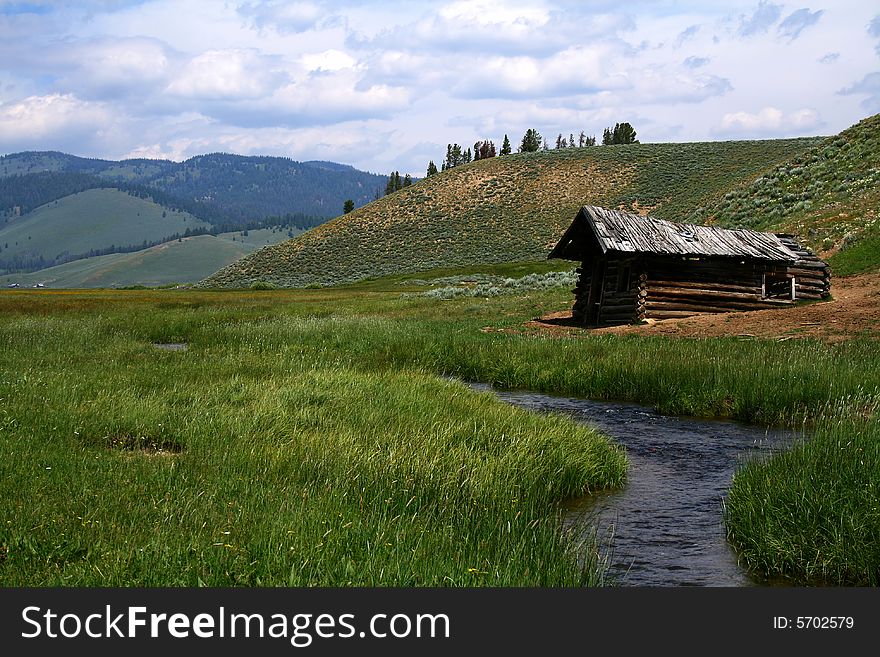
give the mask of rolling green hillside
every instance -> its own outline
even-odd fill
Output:
[[[16,282],[23,287],[30,287],[39,283],[51,288],[78,288],[142,286],[152,287],[178,283],[184,284],[198,281],[220,268],[261,247],[287,238],[287,231],[264,230],[249,230],[247,237],[237,233],[214,235],[202,235],[175,240],[136,252],[110,254],[74,261],[28,274],[12,274],[0,277],[0,282],[4,287]]]
[[[5,223],[0,223],[0,268],[9,270],[13,264],[31,262],[38,266],[41,261],[46,266],[114,246],[134,246],[166,240],[176,234],[182,234],[188,229],[210,228],[209,225],[185,213],[168,210],[148,200],[135,197],[115,189],[90,189],[49,203],[19,218],[7,219]]]
[[[821,137],[784,140],[675,144],[638,144],[545,151],[485,159],[445,171],[316,228],[295,239],[261,250],[222,269],[201,284],[210,287],[246,287],[259,280],[282,286],[331,285],[382,275],[420,271],[437,267],[529,260],[545,257],[583,203],[648,210],[659,217],[683,220],[693,209],[714,201],[735,185],[752,180],[766,170],[821,142]]]
[[[830,137],[748,183],[727,192],[723,197],[691,214],[689,220],[699,223],[706,221],[723,225],[797,234],[816,251],[828,257],[836,274],[852,274],[880,268],[880,226],[876,215],[880,204],[880,114],[864,120],[834,137]]]

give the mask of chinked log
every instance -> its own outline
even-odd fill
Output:
[[[777,308],[783,305],[791,305],[791,301],[780,304],[778,303],[759,302],[747,303],[726,302],[708,303],[684,303],[680,301],[648,301],[643,308],[650,311],[657,310],[677,310],[688,311],[709,312],[710,313],[744,311]]]
[[[654,311],[649,311],[640,319],[666,319],[687,317],[697,315],[712,314],[712,313],[697,311],[679,311],[667,310],[663,311],[658,310]]]
[[[620,314],[631,313],[635,311],[636,306],[634,303],[626,304],[618,304],[610,305],[603,303],[601,310],[602,313]]]
[[[761,277],[742,279],[723,274],[717,276],[705,278],[690,277],[686,280],[678,280],[674,277],[665,277],[656,276],[650,279],[644,284],[648,287],[686,287],[696,289],[720,289],[722,285],[724,288],[746,288],[746,290],[760,290],[762,282]],[[740,291],[734,289],[730,291]]]
[[[637,319],[635,315],[615,316],[601,315],[599,319],[600,325],[622,324],[626,324],[634,322]]]
[[[721,276],[746,280],[752,279],[761,275],[765,270],[746,269],[736,268],[701,268],[697,269],[684,267],[675,269],[659,268],[649,268],[647,272],[649,278],[669,278],[673,280],[683,280],[688,281],[701,278],[708,279],[714,279]]]
[[[685,303],[693,305],[713,305],[718,306],[723,305],[733,307],[738,305],[740,309],[745,310],[757,308],[759,304],[763,304],[767,307],[780,307],[792,304],[790,295],[783,298],[775,298],[771,297],[765,298],[758,296],[747,298],[703,295],[699,296],[692,295],[688,296],[668,294],[651,295],[645,299],[646,303],[658,302],[679,303]]]
[[[816,269],[824,269],[828,268],[828,264],[820,260],[816,259],[817,260],[803,260],[796,263],[796,268],[802,268],[815,270]]]
[[[649,286],[647,293],[648,297],[660,296],[683,297],[702,298],[745,299],[756,299],[760,300],[762,298],[760,292],[745,293],[741,292],[735,292],[706,288],[685,288],[656,286]]]
[[[828,279],[808,277],[801,277],[797,276],[799,277],[795,277],[795,281],[799,284],[824,285],[831,283]]]
[[[821,291],[829,288],[827,286],[821,283],[815,284],[807,283],[803,283],[800,281],[796,281],[796,289],[802,289],[810,291]]]
[[[606,294],[604,300],[604,301],[633,303],[636,299],[636,292],[617,292],[613,294]]]
[[[786,272],[789,276],[794,275],[794,276],[813,277],[823,278],[829,276],[828,271],[824,268],[803,268],[799,267],[795,268],[793,267],[786,270]]]
[[[825,295],[818,293],[806,292],[796,291],[796,298],[799,300],[821,300]]]
[[[680,282],[669,280],[650,280],[650,287],[674,287],[686,289],[706,289],[706,283],[687,281]],[[711,283],[712,288],[720,290],[724,290],[732,292],[741,292],[754,293],[761,288],[753,284],[745,285],[729,283],[715,283]]]

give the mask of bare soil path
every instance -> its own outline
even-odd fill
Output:
[[[575,325],[569,311],[550,313],[525,324],[526,331],[538,331],[562,335],[595,334],[621,334],[662,335],[674,337],[706,337],[737,336],[783,340],[795,338],[817,338],[827,342],[838,342],[858,337],[880,338],[880,272],[832,280],[832,300],[786,308],[740,312],[699,315],[686,318],[656,321],[646,324],[586,330]]]

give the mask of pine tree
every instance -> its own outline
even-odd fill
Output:
[[[541,148],[542,138],[540,134],[535,130],[530,128],[528,129],[523,137],[519,150],[521,152],[533,152],[537,151]],[[546,146],[546,141],[544,145]]]
[[[612,144],[626,144],[639,143],[636,137],[636,132],[630,124],[626,123],[616,123],[613,129],[607,127],[603,134],[603,145]]]
[[[573,133],[570,133],[568,147],[570,148],[574,148],[575,146],[574,137]]]
[[[625,122],[626,123],[616,124],[614,132],[615,143],[622,144],[627,144],[638,143],[636,136],[636,132],[629,123]]]
[[[584,147],[586,144],[586,136],[583,130],[580,133],[579,137],[579,141],[578,143],[579,147]]]
[[[393,194],[392,193],[401,189],[403,187],[399,171],[395,171],[390,174],[388,182],[386,185],[385,195]]]
[[[501,150],[499,155],[509,155],[512,151],[510,142],[507,134],[505,134]]]
[[[456,143],[454,144],[448,144],[447,149],[447,153],[445,165],[445,170],[459,165],[465,163],[465,153],[463,153],[460,145]]]
[[[354,210],[355,205],[353,199],[349,199],[344,202],[343,213],[347,214]]]
[[[406,173],[404,178],[403,181],[402,185],[403,187],[407,187],[411,186],[412,182],[412,178],[411,178],[410,174]]]
[[[437,167],[436,166],[432,159],[428,165],[427,170],[426,177],[429,177],[437,173],[438,173]]]
[[[559,133],[556,142],[556,149],[561,149],[566,148],[567,145],[565,140],[561,133]]]

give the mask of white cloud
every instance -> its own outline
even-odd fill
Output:
[[[366,170],[381,171],[389,170],[395,163],[394,159],[376,158],[377,154],[392,158],[396,154],[389,149],[390,132],[369,124],[353,123],[329,131],[319,127],[312,127],[293,129],[274,127],[261,128],[243,132],[225,127],[216,127],[202,135],[172,138],[162,142],[142,144],[121,155],[121,157],[141,157],[165,159],[180,161],[209,152],[228,152],[246,155],[261,155],[294,156],[299,161],[316,160],[373,162],[373,166],[361,164]]]
[[[406,88],[377,84],[359,88],[357,72],[344,70],[333,74],[313,74],[278,89],[265,102],[266,112],[277,116],[280,123],[297,124],[306,121],[322,124],[329,122],[380,117],[404,108],[409,104],[411,96]],[[252,107],[252,111],[259,112],[260,108]],[[285,121],[284,116],[290,117]]]
[[[357,60],[341,50],[334,49],[330,49],[319,53],[311,53],[301,56],[299,60],[300,64],[308,71],[336,71],[347,68],[352,68],[357,64]]]
[[[809,9],[777,0],[730,0],[720,3],[613,3],[608,0],[493,0],[387,3],[370,0],[223,0],[87,0],[75,3],[43,3],[47,13],[0,14],[0,149],[55,149],[106,157],[137,153],[177,159],[209,150],[319,157],[387,171],[412,164],[411,174],[422,175],[428,159],[439,160],[443,152],[429,153],[426,142],[473,144],[476,139],[518,140],[527,127],[554,137],[558,132],[595,134],[618,121],[632,122],[643,141],[663,139],[701,140],[722,137],[770,137],[838,131],[880,108],[875,81],[880,18],[870,3],[848,0]],[[371,148],[346,148],[336,134]]]
[[[781,36],[787,37],[791,40],[795,40],[800,34],[806,28],[817,23],[823,14],[824,10],[819,10],[812,12],[805,7],[794,12],[784,19],[779,26],[778,31]]]
[[[564,95],[575,95],[629,86],[625,76],[610,73],[605,64],[612,59],[612,49],[606,45],[600,44],[593,46],[577,46],[569,48],[548,58],[526,57],[493,57],[464,63],[456,72],[458,80],[452,85],[452,93],[457,96],[471,98],[529,98]]]
[[[96,98],[103,98],[132,93],[136,95],[153,93],[155,85],[164,83],[174,66],[174,55],[158,40],[141,38],[115,39],[104,38],[95,40],[76,42],[59,48],[50,53],[49,66],[56,70],[69,68],[61,77],[61,84],[76,91],[80,95]]]
[[[621,97],[625,99],[637,100],[645,104],[660,103],[697,103],[712,97],[724,95],[733,89],[729,80],[715,75],[689,72],[671,72],[667,67],[651,66],[635,72],[632,78],[632,90]]]
[[[168,85],[166,90],[170,95],[190,99],[223,100],[254,99],[266,96],[284,78],[283,74],[273,67],[271,59],[260,55],[255,50],[209,50],[195,57],[187,63],[177,77]]]
[[[349,46],[358,49],[393,49],[420,52],[441,50],[450,53],[473,52],[502,56],[546,56],[576,45],[614,38],[621,32],[630,31],[634,25],[633,17],[626,13],[600,13],[584,7],[576,7],[552,10],[541,5],[508,2],[503,0],[472,0],[448,4],[435,11],[428,11],[414,21],[389,27],[371,39],[355,34],[348,41]]]
[[[880,111],[880,72],[874,72],[864,76],[862,79],[847,87],[838,91],[839,95],[862,95],[866,96],[861,105],[871,112],[876,112]]]
[[[700,29],[701,25],[691,25],[677,35],[675,42],[677,46],[681,46],[684,42],[693,38],[694,38]]]
[[[716,128],[716,134],[743,137],[767,135],[790,135],[804,131],[810,131],[822,126],[822,121],[816,109],[806,108],[787,113],[775,107],[770,106],[762,109],[756,113],[741,111],[725,114]]]
[[[773,4],[762,0],[754,11],[750,16],[741,15],[738,31],[739,36],[750,36],[765,32],[781,17],[782,5]]]
[[[319,20],[327,15],[319,5],[312,2],[274,2],[246,3],[238,8],[239,14],[252,19],[256,25],[262,28],[270,26],[283,33],[302,32],[315,27]]]
[[[441,7],[437,14],[439,21],[453,25],[468,25],[498,29],[511,30],[513,37],[523,37],[546,25],[549,20],[549,12],[543,7],[516,5],[498,0],[460,0]]]
[[[693,69],[701,67],[706,65],[710,62],[709,58],[693,56],[689,56],[684,60],[683,64],[687,67]]]
[[[42,96],[31,96],[16,102],[0,104],[0,143],[15,143],[26,144],[30,142],[45,143],[46,139],[66,134],[98,133],[109,120],[109,114],[106,108],[100,104],[83,101],[70,94],[51,94]]]

